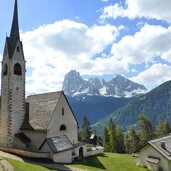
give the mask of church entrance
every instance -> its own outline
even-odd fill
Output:
[[[79,150],[79,159],[83,159],[84,157],[83,147],[80,147]]]

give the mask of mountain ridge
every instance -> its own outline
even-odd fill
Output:
[[[151,121],[154,126],[161,120],[165,120],[166,118],[171,124],[171,81],[168,81],[155,88],[146,94],[134,99],[127,104],[123,107],[120,108],[106,117],[95,124],[93,125],[98,129],[108,122],[109,119],[112,118],[115,124],[119,125],[120,126],[125,130],[126,129],[130,126],[132,126],[136,124],[138,120],[138,116],[141,114],[145,114]]]
[[[74,70],[72,70],[66,74],[64,79],[62,88],[66,95],[73,96],[83,95],[96,96],[103,96],[110,97],[108,96],[119,97],[132,97],[137,95],[146,93],[148,92],[147,88],[143,85],[136,83],[128,79],[121,75],[119,75],[115,76],[112,80],[108,81],[103,80],[105,79],[100,80],[99,78],[91,78],[87,80],[83,79],[80,75],[80,73]]]

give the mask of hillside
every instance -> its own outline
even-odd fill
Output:
[[[136,124],[138,119],[139,114],[144,114],[148,116],[154,126],[155,125],[159,122],[158,121],[166,119],[171,123],[171,81],[168,81],[154,89],[148,93],[137,98],[129,102],[126,106],[119,109],[94,125],[98,130],[103,128],[101,127],[108,122],[109,118],[112,118],[115,123],[116,124],[122,126],[123,130],[130,126]]]
[[[67,96],[67,98],[73,110],[80,125],[81,127],[83,117],[86,115],[90,121],[91,124],[93,124],[105,117],[109,115],[109,114],[126,105],[132,98],[118,98],[112,97],[94,96],[80,96],[82,95],[75,97]]]

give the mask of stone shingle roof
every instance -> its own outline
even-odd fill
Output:
[[[46,130],[47,127],[50,119],[57,104],[59,100],[61,95],[64,92],[60,91],[59,92],[55,92],[42,94],[28,96],[26,100],[29,104],[29,122],[33,129],[38,130]]]
[[[72,144],[66,135],[62,135],[64,136],[59,136],[50,138],[46,138],[44,142],[43,143],[40,148],[42,147],[45,142],[47,142],[47,143],[49,146],[52,152],[55,153],[71,149],[73,148],[73,145]]]
[[[171,135],[161,138],[149,141],[148,143],[152,146],[164,156],[169,160],[171,160]]]

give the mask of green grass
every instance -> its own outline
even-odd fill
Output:
[[[43,167],[33,164],[25,162],[23,162],[11,159],[7,158],[9,159],[6,158],[7,161],[14,167],[14,171],[53,171],[48,169],[44,167]]]
[[[71,165],[74,167],[80,168],[91,171],[147,171],[147,169],[139,167],[136,164],[138,160],[137,158],[130,156],[132,155],[125,154],[121,154],[105,153],[105,154],[97,156],[94,156],[86,158],[83,162],[79,162],[75,164]]]
[[[147,169],[139,167],[136,164],[138,160],[137,158],[127,154],[118,154],[108,153],[104,153],[104,154],[97,156],[87,157],[89,158],[84,159],[84,161],[75,163],[68,166],[76,167],[82,169],[84,169],[90,171],[147,171]],[[14,171],[53,171],[43,167],[37,165],[19,161],[11,159],[7,159],[13,166],[14,167]]]

